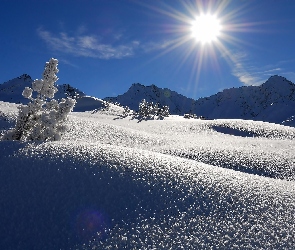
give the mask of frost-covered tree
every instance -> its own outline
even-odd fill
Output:
[[[104,111],[108,111],[110,109],[111,103],[107,101],[103,101],[104,106],[105,107],[101,109]]]
[[[128,106],[124,106],[123,116],[125,116],[125,117],[130,115],[131,111],[129,107]]]
[[[148,118],[150,115],[151,114],[150,109],[150,105],[144,98],[139,104],[139,106],[138,115],[143,118]]]
[[[168,117],[170,114],[169,106],[163,106],[163,107],[158,109],[158,114],[157,114],[160,119],[163,119],[164,117]]]
[[[169,106],[165,106],[161,107],[160,106],[158,103],[154,104],[153,102],[147,102],[144,98],[139,104],[139,108],[138,115],[140,118],[147,119],[151,118],[155,119],[162,119],[170,115],[169,110]]]
[[[46,63],[42,79],[33,81],[32,88],[26,87],[25,88],[22,94],[24,97],[29,99],[31,101],[26,105],[19,105],[19,111],[16,123],[15,128],[9,131],[3,136],[2,140],[33,140],[31,141],[40,140],[60,140],[62,132],[66,130],[65,122],[68,115],[72,110],[75,104],[75,100],[71,98],[61,99],[60,102],[54,99],[54,94],[59,90],[55,87],[55,83],[58,79],[56,75],[58,71],[57,67],[58,63],[57,59],[52,58]],[[33,96],[33,91],[38,92]]]

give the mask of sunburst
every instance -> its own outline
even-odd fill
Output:
[[[203,15],[196,16],[195,20],[192,22],[191,29],[191,34],[194,39],[198,42],[200,42],[203,44],[207,44],[216,41],[220,35],[220,34],[222,27],[220,23],[220,21],[215,15],[209,14],[201,14]]]
[[[204,68],[209,62],[213,66],[212,70],[216,73],[221,73],[221,60],[225,61],[230,65],[235,64],[235,58],[230,52],[232,47],[247,43],[239,39],[237,33],[244,32],[254,31],[253,27],[261,24],[255,23],[247,23],[239,22],[239,16],[248,10],[246,3],[236,8],[231,8],[230,1],[209,1],[185,1],[181,2],[183,8],[175,8],[167,4],[162,4],[160,8],[146,4],[141,4],[146,7],[170,18],[172,24],[167,32],[174,39],[169,41],[169,45],[162,52],[157,54],[152,60],[162,56],[174,50],[183,49],[182,58],[177,58],[177,62],[175,74],[190,60],[191,72],[189,85],[193,84],[194,92],[199,82],[199,78]],[[191,89],[192,85],[187,88]]]

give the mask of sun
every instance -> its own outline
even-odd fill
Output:
[[[220,35],[221,30],[222,28],[220,22],[220,21],[215,15],[209,14],[200,14],[202,15],[196,17],[194,21],[192,21],[191,26],[191,34],[194,39],[198,42],[202,43],[203,44],[208,44],[212,42],[217,40]]]

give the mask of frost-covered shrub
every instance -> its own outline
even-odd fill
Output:
[[[127,117],[128,116],[131,114],[131,111],[129,107],[128,106],[124,106],[123,116]]]
[[[184,116],[183,117],[187,119],[193,118],[194,119],[203,119],[201,120],[207,119],[203,116],[198,116],[195,114],[190,113],[188,114],[184,114]]]
[[[161,118],[168,117],[170,114],[169,106],[164,106],[161,108],[159,108],[158,112],[158,116]]]
[[[146,119],[163,119],[164,117],[168,117],[170,114],[169,110],[169,106],[166,106],[160,107],[159,103],[153,104],[153,102],[148,103],[144,98],[139,104],[138,116],[141,118]]]
[[[49,62],[46,62],[45,68],[43,74],[43,78],[40,80],[35,80],[32,84],[32,88],[26,87],[25,88],[22,94],[24,97],[29,99],[31,101],[26,105],[19,105],[19,111],[16,123],[15,128],[9,131],[3,136],[2,140],[59,140],[61,136],[61,133],[65,131],[66,127],[64,123],[68,115],[72,110],[75,104],[75,100],[71,98],[63,99],[59,102],[53,98],[55,93],[59,90],[54,85],[58,79],[56,75],[58,71],[57,67],[58,63],[58,59],[51,58]],[[37,92],[34,99],[33,95],[33,91]]]
[[[101,109],[104,111],[108,111],[110,109],[111,103],[107,101],[103,101],[104,106],[105,107]]]
[[[144,99],[139,103],[139,107],[138,114],[140,117],[146,118],[150,116],[151,112],[150,108],[150,104]]]

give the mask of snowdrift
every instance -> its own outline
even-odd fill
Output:
[[[27,142],[1,141],[0,168],[0,249],[211,249],[292,249],[295,245],[295,178],[294,144],[295,128],[260,122],[237,120],[186,120],[175,115],[160,121],[140,121],[121,117],[117,115],[102,112],[92,113],[83,112],[72,113],[68,122],[69,129],[60,142]],[[1,134],[14,125],[16,110],[15,105],[0,102],[0,128]]]

